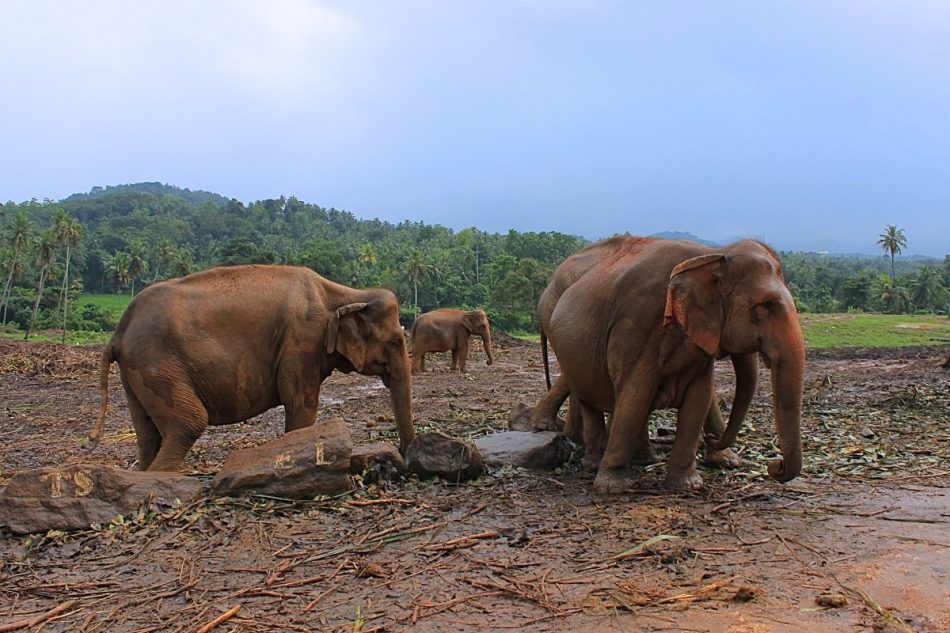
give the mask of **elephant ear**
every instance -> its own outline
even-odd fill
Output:
[[[681,326],[689,338],[698,346],[712,356],[719,357],[723,354],[720,345],[723,317],[723,297],[721,292],[718,273],[725,255],[719,254],[707,254],[690,259],[677,265],[671,273],[664,316],[664,325],[668,326],[675,322]]]
[[[474,312],[465,312],[462,316],[461,322],[463,326],[470,334],[474,332],[477,328],[477,314]]]
[[[331,317],[327,327],[325,338],[326,352],[330,354],[338,352],[348,359],[357,372],[361,372],[365,361],[366,343],[360,332],[359,321],[360,317],[359,313],[370,304],[362,302],[339,307]]]

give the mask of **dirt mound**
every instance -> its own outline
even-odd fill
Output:
[[[526,347],[538,345],[537,343],[516,338],[504,332],[498,331],[492,331],[492,343],[497,346],[503,347],[514,348]]]
[[[878,347],[850,347],[807,350],[806,357],[810,360],[848,360],[855,359],[878,360],[905,360],[935,357],[945,357],[948,351],[948,346],[930,346]]]

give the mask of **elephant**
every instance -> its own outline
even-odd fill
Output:
[[[477,333],[482,339],[487,357],[487,365],[492,365],[493,359],[490,327],[486,313],[480,309],[465,311],[454,309],[439,309],[417,316],[412,327],[412,371],[425,371],[425,353],[452,351],[451,369],[465,372],[470,336]]]
[[[243,421],[281,404],[285,407],[285,433],[307,427],[315,423],[321,383],[335,370],[379,376],[388,390],[403,453],[414,439],[411,400],[410,363],[394,293],[384,288],[355,289],[329,281],[308,268],[278,265],[242,265],[208,269],[179,279],[157,283],[141,291],[128,306],[100,359],[101,410],[90,438],[94,447],[101,433],[108,403],[108,380],[111,363],[117,362],[137,438],[138,469],[153,471],[177,471],[189,450],[208,425],[224,425]]]
[[[743,240],[720,249],[682,240],[658,240],[641,244],[635,254],[621,252],[601,262],[567,288],[556,303],[546,330],[572,398],[577,398],[587,444],[605,446],[594,483],[596,493],[621,493],[634,489],[630,462],[637,442],[643,437],[651,409],[677,408],[677,434],[670,454],[664,485],[675,489],[698,489],[703,483],[695,467],[695,456],[704,423],[710,415],[714,359],[760,354],[771,371],[774,415],[782,457],[770,463],[767,470],[773,478],[784,483],[800,475],[802,459],[800,430],[805,358],[803,339],[793,298],[786,285],[777,253],[759,241]],[[728,444],[739,429],[733,418],[715,449]],[[613,413],[609,431],[601,422],[605,412]]]
[[[536,430],[560,430],[556,414],[570,392],[565,375],[561,377],[551,386],[546,332],[558,301],[567,289],[591,270],[607,261],[614,262],[619,258],[634,259],[656,239],[619,235],[590,245],[573,254],[558,266],[538,303],[537,314],[540,325],[540,338],[548,392],[531,413],[530,425]],[[730,418],[729,428],[739,428],[748,411],[757,386],[758,374],[758,355],[751,354],[732,356],[736,379],[736,392]],[[731,444],[719,440],[727,433],[714,389],[710,398],[710,408],[704,425],[706,442],[705,463],[712,466],[737,467],[741,463],[737,455],[731,449]],[[576,403],[572,398],[563,433],[577,443],[585,444],[585,462],[593,466],[602,456],[603,444],[591,445],[586,443]],[[632,463],[646,464],[658,461],[649,441],[648,427],[644,426],[644,436],[635,441]],[[599,440],[599,436],[595,435],[588,439]]]

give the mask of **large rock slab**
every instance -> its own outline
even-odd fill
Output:
[[[341,418],[318,421],[308,428],[290,432],[277,439],[259,446],[236,451],[229,456],[222,468],[212,481],[212,489],[215,494],[231,496],[249,493],[258,493],[293,499],[311,498],[317,495],[341,493],[352,488],[349,476],[352,448],[349,430]]]
[[[484,470],[484,464],[477,448],[472,444],[458,440],[437,432],[420,433],[406,451],[406,464],[409,471],[425,478],[437,476],[448,481],[463,481],[473,479],[481,475]]]
[[[494,466],[511,465],[536,470],[553,470],[565,462],[572,453],[573,445],[563,434],[551,431],[538,432],[508,431],[488,435],[478,439],[475,444],[486,464]]]
[[[192,501],[202,494],[203,487],[199,480],[175,473],[130,471],[103,465],[76,465],[60,468],[53,467],[20,472],[13,477],[0,495],[0,524],[7,525],[14,533],[21,534],[51,530],[84,529],[95,523],[110,523],[117,515],[130,513],[146,503],[171,506]]]

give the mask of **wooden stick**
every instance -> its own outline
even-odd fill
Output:
[[[213,629],[218,625],[230,619],[240,611],[242,604],[238,604],[226,612],[220,615],[211,621],[197,629],[196,633],[207,633]]]
[[[44,622],[70,609],[76,604],[77,600],[69,600],[57,606],[43,614],[31,618],[9,623],[4,625],[0,625],[0,633],[31,627]]]

